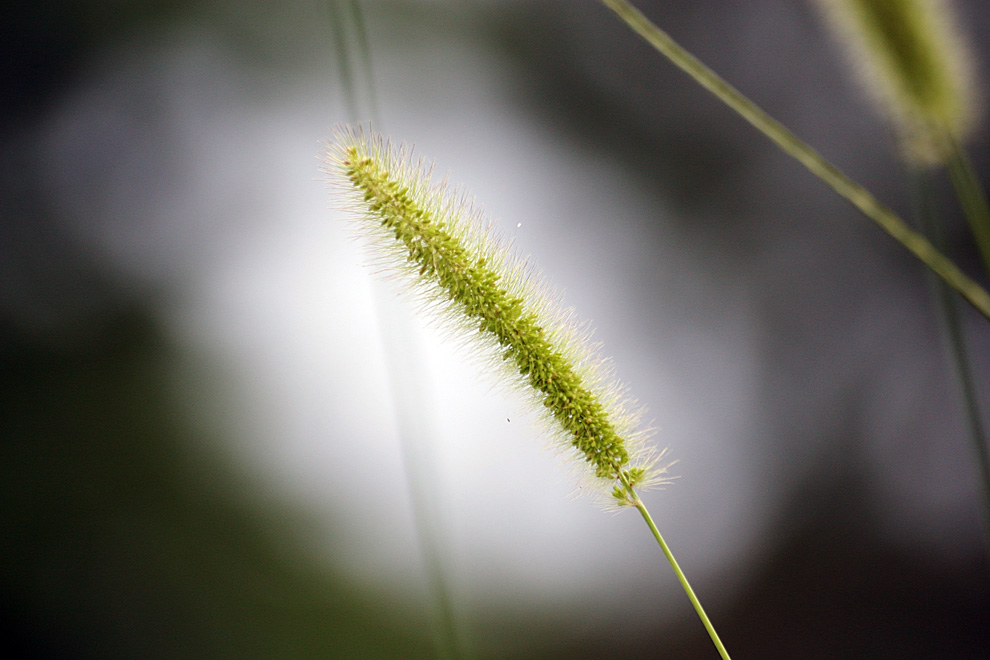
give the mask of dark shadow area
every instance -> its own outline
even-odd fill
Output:
[[[0,344],[0,418],[4,419],[0,452],[0,497],[3,535],[0,539],[3,647],[13,658],[224,658],[431,657],[430,636],[416,616],[364,596],[344,581],[291,557],[292,539],[271,539],[272,529],[231,496],[223,471],[202,465],[189,448],[201,440],[191,436],[171,405],[163,370],[171,353],[142,311],[131,306],[108,315],[91,338],[67,351],[6,330]]]

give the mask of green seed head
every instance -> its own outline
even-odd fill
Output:
[[[968,52],[953,25],[946,3],[941,0],[818,0],[863,79],[865,88],[897,126],[906,155],[916,162],[933,163],[942,161],[946,153],[946,140],[962,141],[975,123],[975,89]]]
[[[345,208],[350,211],[389,270],[400,273],[415,291],[471,340],[480,344],[506,377],[532,400],[562,446],[591,466],[594,477],[619,505],[635,503],[634,489],[664,482],[665,469],[656,466],[658,458],[643,446],[644,433],[637,430],[639,415],[612,379],[606,364],[597,357],[573,322],[569,311],[562,311],[524,263],[514,257],[495,236],[490,223],[471,207],[463,194],[451,194],[444,184],[433,185],[430,178],[433,168],[422,161],[413,162],[403,148],[395,148],[376,135],[344,128],[327,144],[324,170],[343,196]]]

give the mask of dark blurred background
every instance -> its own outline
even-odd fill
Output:
[[[469,355],[372,277],[375,268],[324,189],[316,155],[334,123],[370,120],[462,183],[594,331],[676,459],[678,482],[646,500],[734,658],[990,658],[990,565],[980,526],[981,487],[928,276],[911,256],[641,42],[594,0],[360,2],[298,2],[133,0],[128,2],[13,2],[3,8],[0,114],[0,604],[7,656],[22,658],[430,658],[453,646],[473,658],[713,658],[715,651],[638,515],[605,515],[586,499],[534,430],[524,402],[480,376]],[[913,217],[913,195],[890,130],[870,105],[810,1],[669,0],[637,3],[662,28],[903,216]],[[982,1],[953,2],[983,84],[990,75],[990,14]],[[948,250],[967,272],[982,278],[975,251],[944,178],[936,177]],[[990,326],[965,307],[962,312],[984,410],[988,405]],[[967,146],[980,175],[990,179],[986,118]]]

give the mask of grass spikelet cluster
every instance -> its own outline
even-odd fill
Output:
[[[323,169],[344,200],[343,207],[353,215],[386,270],[400,275],[418,295],[501,367],[500,372],[527,393],[562,446],[590,465],[595,480],[611,495],[613,503],[635,505],[638,501],[635,491],[662,482],[665,470],[656,465],[656,458],[642,443],[643,434],[637,431],[639,416],[572,318],[556,304],[539,278],[496,237],[492,226],[463,194],[431,181],[434,167],[369,131],[340,128],[326,147]]]
[[[975,90],[970,59],[953,25],[947,4],[944,0],[818,0],[861,76],[866,89],[898,128],[907,156],[916,162],[928,164],[945,161],[947,148],[944,140],[962,141],[974,123]]]

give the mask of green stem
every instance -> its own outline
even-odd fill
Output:
[[[990,321],[990,296],[984,288],[963,273],[954,263],[939,252],[925,237],[913,230],[900,218],[814,150],[675,42],[626,0],[600,0],[631,28],[657,50],[779,146],[785,152],[800,162],[812,173],[855,206],[913,254],[961,295]]]
[[[704,609],[694,592],[686,577],[654,522],[646,507],[631,489],[627,489],[631,496],[633,504],[639,511],[646,522],[675,573],[682,587],[696,611],[719,653],[723,660],[731,660],[729,655]]]
[[[981,512],[981,519],[986,549],[990,554],[990,453],[988,449],[986,432],[982,420],[976,383],[973,376],[958,306],[951,290],[942,282],[931,278],[933,292],[939,304],[941,321],[962,400],[971,443],[974,447],[983,493]],[[940,248],[944,243],[937,220],[929,173],[915,170],[912,174],[916,184],[918,202],[918,213],[922,230]]]
[[[968,156],[955,139],[947,139],[948,153],[947,164],[959,202],[968,222],[986,269],[990,274],[990,210],[985,193],[979,182]]]
[[[366,82],[366,88],[368,97],[369,117],[376,125],[380,125],[375,82],[373,78],[370,49],[367,36],[367,32],[359,0],[351,0],[350,5],[352,20],[355,26],[355,33],[361,68],[361,72]]]
[[[375,83],[372,76],[371,57],[362,11],[358,0],[332,0],[328,4],[328,15],[340,78],[343,88],[343,96],[349,121],[356,121],[360,119],[369,119],[376,125],[380,125]],[[360,68],[360,76],[363,80],[363,85],[358,82],[359,75],[355,68]],[[352,59],[352,49],[356,49],[357,53]]]
[[[427,585],[433,636],[438,660],[460,660],[469,656],[460,639],[447,566],[445,532],[443,525],[443,513],[437,489],[439,478],[433,444],[435,433],[431,412],[435,406],[424,383],[427,367],[422,348],[416,340],[411,320],[381,286],[375,286],[374,294],[396,420],[403,466],[406,477],[414,525]]]

